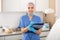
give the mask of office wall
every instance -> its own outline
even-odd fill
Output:
[[[56,19],[60,18],[60,0],[56,0]]]
[[[27,9],[27,5],[29,2],[33,2],[35,5],[35,11],[40,11],[44,9],[44,8],[48,8],[48,1],[50,0],[28,0],[30,1],[26,0],[3,0],[3,5],[2,3],[3,7],[3,12],[20,12],[21,11],[25,12]]]
[[[19,8],[21,7],[19,5],[15,5],[13,6],[14,3],[16,2],[16,0],[15,1],[13,0],[13,1],[12,0],[9,0],[9,1],[6,0],[3,1],[2,6],[4,6],[2,7],[2,12],[0,13],[0,26],[8,26],[8,27],[11,27],[14,28],[18,26],[19,19],[21,16],[25,14],[24,12],[23,13],[21,13],[22,11],[19,13]],[[35,14],[41,17],[43,21],[43,14],[38,11],[42,11],[40,9],[44,7],[47,7],[48,5],[47,3],[48,3],[48,0],[45,1],[43,0],[40,0],[41,1],[41,3],[38,1],[37,3],[39,4],[40,3],[40,5],[34,4],[37,5],[37,11],[38,13]],[[10,4],[10,3],[8,4],[8,2],[11,2],[12,1],[12,3]],[[18,4],[20,3],[17,0]],[[42,4],[44,3],[44,6]],[[26,9],[23,9],[23,11]],[[7,2],[5,3],[5,1]],[[40,6],[41,4],[42,6]],[[38,6],[40,7],[38,8]],[[17,8],[15,9],[15,7]],[[17,9],[18,11],[16,11]],[[46,5],[45,2],[46,2]],[[44,2],[42,3],[42,2]],[[7,4],[5,5],[5,4]],[[14,6],[16,6],[14,7]],[[39,3],[38,2],[39,2]],[[13,4],[12,4],[13,3]],[[12,5],[11,5],[12,4]],[[18,6],[19,6],[19,7]],[[24,6],[23,6],[24,7]],[[13,10],[13,11],[12,11]]]
[[[0,1],[0,13],[1,11],[1,0]]]
[[[25,13],[11,13],[7,12],[9,13],[0,13],[0,26],[5,26],[9,27],[7,26],[14,28],[16,28],[18,25],[19,20],[22,15],[25,15]],[[35,13],[35,15],[37,15],[41,17],[43,21],[43,14],[41,13]]]

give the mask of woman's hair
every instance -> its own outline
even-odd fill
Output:
[[[28,6],[30,4],[34,6],[34,3],[30,2],[29,1]]]

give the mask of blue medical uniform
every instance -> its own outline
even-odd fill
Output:
[[[28,15],[27,14],[23,16],[20,18],[19,26],[17,27],[22,28],[24,28],[28,26],[31,22],[40,23],[41,22],[41,18],[35,15],[33,15],[32,20],[30,20]],[[40,36],[39,35],[32,32],[25,32],[27,33],[23,33],[22,36],[22,40],[40,40]]]

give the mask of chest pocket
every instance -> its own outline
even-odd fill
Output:
[[[30,21],[25,21],[24,24],[26,28],[30,23]]]
[[[40,20],[36,19],[35,19],[31,21],[35,23],[40,23]]]

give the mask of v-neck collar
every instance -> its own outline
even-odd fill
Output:
[[[27,13],[26,15],[29,21],[31,21],[34,19],[33,18],[34,15],[33,15],[31,20],[30,19]]]

